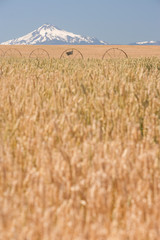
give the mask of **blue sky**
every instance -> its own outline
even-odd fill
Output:
[[[45,23],[50,23],[55,25],[62,29],[86,36],[97,37],[98,39],[106,41],[112,44],[126,44],[138,41],[153,40],[160,40],[160,0],[82,0],[78,1],[74,0],[6,0],[0,0],[0,42],[6,41],[15,38],[22,36],[36,29]]]

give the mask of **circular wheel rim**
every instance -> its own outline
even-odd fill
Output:
[[[76,59],[83,59],[83,57],[82,53],[78,50],[74,48],[70,48],[72,49],[68,49],[66,50],[61,54],[60,59],[63,59],[61,58],[66,59],[71,59],[69,60]]]
[[[49,54],[45,49],[39,48],[37,49],[35,49],[30,53],[29,58],[42,58],[40,59],[46,58],[50,58]]]
[[[11,48],[12,49],[8,49],[5,53],[4,56],[7,57],[22,57],[22,56],[21,52],[17,49]]]
[[[111,48],[105,52],[102,58],[103,59],[115,59],[128,58],[128,57],[127,53],[123,50],[118,48]]]

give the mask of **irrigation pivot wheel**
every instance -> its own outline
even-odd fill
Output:
[[[0,57],[3,57],[4,55],[4,53],[2,49],[0,49]]]
[[[22,57],[22,56],[21,52],[17,49],[13,48],[11,48],[7,50],[4,55],[6,57]]]
[[[30,53],[29,58],[39,58],[43,59],[46,58],[50,58],[49,53],[45,50],[41,48],[38,48],[34,50]]]
[[[115,48],[110,48],[110,49],[106,51],[102,58],[103,59],[117,59],[128,58],[128,56],[125,51],[121,50],[123,49]]]
[[[72,59],[70,60],[75,59],[83,59],[83,55],[82,54],[79,50],[72,48],[73,49],[68,49],[63,52],[60,57],[62,59],[63,58],[68,59]]]

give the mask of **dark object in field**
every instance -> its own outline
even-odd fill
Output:
[[[82,53],[78,50],[74,48],[72,49],[68,49],[63,52],[60,57],[60,60],[62,58],[77,59],[83,59],[83,57]]]
[[[103,54],[102,59],[115,59],[128,58],[128,56],[126,52],[121,49],[117,48],[110,48],[110,49],[106,51],[104,55]]]
[[[73,55],[73,51],[69,51],[65,53],[68,55],[69,57],[69,55]]]

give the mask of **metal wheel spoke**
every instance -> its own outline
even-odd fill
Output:
[[[4,53],[2,49],[0,49],[0,57],[3,57],[4,55]]]
[[[80,54],[78,52],[73,58],[74,60],[76,57],[77,56]]]
[[[69,49],[65,50],[61,55],[60,58],[71,59],[69,60],[77,58],[82,59],[83,59],[83,54],[82,56],[81,52],[76,49]]]
[[[17,49],[15,49],[11,48],[13,49],[9,49],[5,52],[4,56],[13,57],[22,57],[22,56],[21,52]]]
[[[122,58],[127,58],[128,57],[126,53],[121,49],[116,48],[112,48],[108,50],[107,50],[103,56],[102,59],[107,59],[109,56],[111,59]]]
[[[108,53],[107,53],[110,57],[111,58],[113,57]]]
[[[30,53],[29,57],[32,58],[49,58],[49,54],[46,50],[39,48],[34,50]]]

